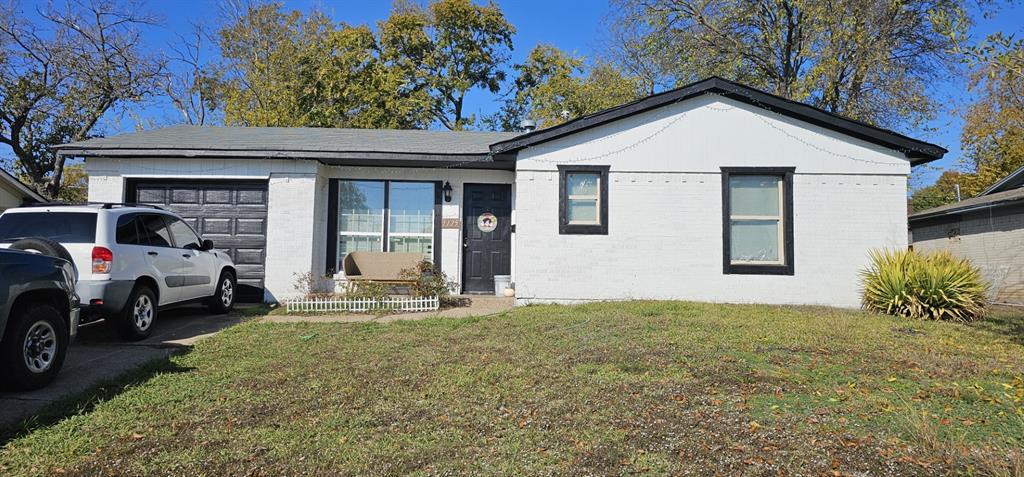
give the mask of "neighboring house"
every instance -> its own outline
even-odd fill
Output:
[[[39,203],[48,202],[45,198],[4,170],[0,169],[0,211],[30,203]]]
[[[90,201],[134,201],[162,204],[190,219],[197,230],[234,255],[243,283],[264,289],[268,301],[294,296],[295,275],[307,272],[343,279],[342,260],[353,250],[413,251],[422,253],[458,282],[461,292],[492,292],[494,274],[512,275],[518,304],[637,298],[858,306],[858,272],[866,265],[869,248],[907,246],[905,202],[910,168],[942,157],[945,149],[718,78],[712,78],[545,129],[524,133],[275,128],[175,127],[63,145],[62,155],[86,158]]]
[[[990,296],[996,302],[1024,304],[1024,187],[1024,167],[1011,174],[977,196],[958,202],[914,213],[909,216],[912,246],[918,250],[949,250],[955,254],[969,259],[980,268],[991,284]]]

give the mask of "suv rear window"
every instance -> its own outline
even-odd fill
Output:
[[[33,237],[43,237],[61,243],[95,243],[97,214],[90,212],[29,212],[27,213],[10,213],[0,216],[0,242],[10,243],[22,238]]]

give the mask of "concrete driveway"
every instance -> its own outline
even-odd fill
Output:
[[[210,315],[204,306],[169,310],[161,313],[150,338],[137,342],[123,342],[108,325],[102,322],[81,327],[76,342],[70,347],[62,369],[55,381],[45,388],[35,391],[20,393],[0,392],[0,430],[21,420],[33,416],[50,403],[84,391],[99,383],[116,378],[154,359],[164,358],[188,348],[198,339],[215,333],[227,327],[240,322],[245,318],[239,314],[223,315]]]

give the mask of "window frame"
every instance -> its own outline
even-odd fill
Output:
[[[353,233],[348,235],[381,236],[381,251],[387,251],[390,247],[390,239],[392,235],[389,230],[390,212],[390,189],[391,183],[411,183],[432,184],[434,189],[433,206],[432,260],[435,268],[439,270],[441,266],[442,198],[442,182],[430,180],[387,179],[367,178],[331,178],[328,183],[327,226],[327,248],[325,270],[328,275],[334,275],[342,272],[339,262],[339,244],[341,235],[339,219],[340,193],[340,183],[344,181],[365,182],[381,182],[384,186],[384,210],[382,220],[382,231],[380,235],[373,233],[357,234]],[[412,236],[417,235],[400,233],[394,236]]]
[[[559,177],[559,235],[608,235],[608,179],[610,166],[604,165],[558,165]],[[570,173],[595,173],[599,174],[598,211],[599,223],[590,224],[568,223],[568,198],[567,180]]]
[[[794,167],[721,167],[722,185],[722,230],[723,252],[723,274],[778,275],[794,275],[794,270],[793,181]],[[782,221],[781,232],[782,246],[780,251],[783,255],[781,263],[771,263],[759,264],[751,262],[733,263],[731,256],[731,199],[730,180],[732,176],[775,176],[781,179],[782,195],[780,199],[782,208],[780,216]]]

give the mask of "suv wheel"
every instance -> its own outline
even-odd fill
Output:
[[[237,283],[234,274],[228,271],[223,271],[219,279],[218,285],[214,295],[210,299],[209,308],[211,312],[220,314],[227,313],[232,310],[234,303],[237,290]]]
[[[158,303],[154,292],[148,286],[140,285],[134,289],[127,302],[121,316],[118,328],[123,338],[132,341],[136,341],[144,339],[150,335],[153,324],[156,320],[158,312]]]
[[[69,343],[64,321],[60,312],[50,304],[33,303],[22,307],[12,313],[7,334],[0,343],[0,377],[5,385],[15,390],[31,390],[41,388],[52,381],[62,366]]]

